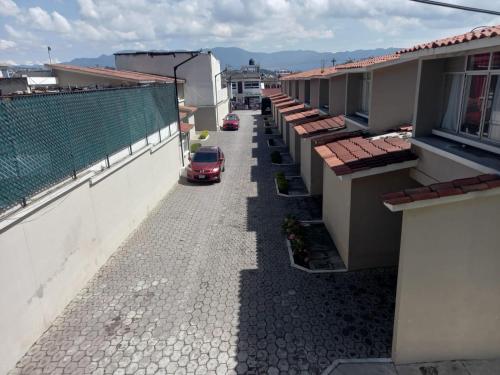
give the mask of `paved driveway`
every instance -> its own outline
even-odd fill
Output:
[[[305,219],[320,216],[316,202],[303,198],[292,200],[276,196],[272,175],[281,167],[272,166],[257,112],[241,111],[241,129],[237,132],[221,132],[210,136],[209,143],[222,145],[227,161],[222,183],[210,185],[193,185],[181,181],[129,238],[48,330],[20,361],[13,373],[124,374],[206,373],[291,374],[317,374],[337,358],[390,356],[395,279],[394,272],[383,270],[319,276],[304,273],[290,267],[286,248],[279,226],[287,213],[294,213]]]

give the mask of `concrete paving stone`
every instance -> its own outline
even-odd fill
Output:
[[[462,363],[467,370],[469,371],[470,375],[496,375],[500,374],[500,359],[496,359],[492,360],[478,360],[462,361]]]
[[[390,356],[395,296],[396,272],[390,269],[371,270],[342,274],[311,275],[290,267],[288,254],[280,226],[286,214],[292,214],[304,220],[321,218],[321,200],[309,197],[289,199],[276,196],[273,175],[278,171],[298,175],[298,166],[272,166],[258,112],[242,111],[240,131],[212,133],[207,143],[221,145],[226,155],[226,168],[220,184],[191,184],[182,179],[158,204],[46,331],[17,364],[16,371],[31,374],[38,370],[81,369],[86,373],[111,374],[116,371],[137,375],[159,372],[172,374],[178,371],[198,374],[217,373],[298,373],[318,374],[337,358],[384,357]]]
[[[349,364],[340,364],[330,375],[397,375],[393,364],[389,363],[385,364],[386,363],[380,364],[375,363],[367,364],[356,364],[353,363]],[[425,374],[419,373],[419,375],[423,375]]]

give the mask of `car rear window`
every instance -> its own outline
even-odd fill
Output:
[[[196,152],[193,158],[194,163],[195,162],[216,162],[217,160],[217,153],[213,152]]]

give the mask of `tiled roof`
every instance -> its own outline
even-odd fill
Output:
[[[318,109],[313,109],[305,111],[288,115],[283,118],[287,122],[294,122],[313,117],[317,117],[320,113]]]
[[[294,103],[297,105],[293,105],[291,106],[278,109],[278,112],[283,115],[285,115],[297,112],[304,111],[306,108],[304,104],[300,104]]]
[[[482,191],[496,188],[500,188],[500,175],[488,174],[470,178],[459,179],[448,182],[437,183],[427,186],[417,188],[407,189],[403,191],[385,194],[382,196],[383,202],[393,205],[397,205],[417,201],[433,199],[437,199],[450,196],[467,194],[471,192]]]
[[[345,122],[344,116],[333,116],[325,118],[320,119],[316,121],[307,122],[294,127],[297,134],[301,136],[308,136],[316,134],[327,131],[338,129],[345,128]]]
[[[192,129],[194,125],[186,123],[181,123],[180,128],[181,132],[184,133],[189,133],[191,129]]]
[[[287,95],[283,93],[276,93],[278,94],[271,95],[270,94],[269,99],[274,100],[280,98],[286,97]]]
[[[497,26],[487,27],[466,33],[421,44],[408,48],[398,51],[399,54],[405,54],[403,53],[413,52],[421,50],[439,48],[469,42],[475,40],[500,36],[500,25],[495,25]]]
[[[179,110],[181,117],[185,117],[190,115],[197,111],[197,107],[191,106],[181,105],[180,107],[179,105]]]
[[[281,80],[293,80],[300,79],[317,78],[321,78],[322,76],[326,76],[335,72],[336,71],[336,67],[325,67],[321,68],[317,68],[310,70],[292,74],[286,76],[281,78]]]
[[[136,72],[133,71],[119,70],[97,67],[83,67],[64,64],[46,64],[49,68],[57,70],[68,71],[76,73],[85,74],[102,77],[113,79],[117,79],[139,83],[154,82],[173,83],[174,79],[170,77]],[[178,82],[186,82],[182,79],[178,79]]]
[[[293,99],[288,96],[283,96],[285,97],[275,99],[270,101],[275,105],[276,105],[287,102],[293,102]]]
[[[276,105],[275,103],[275,108],[278,109],[287,107],[292,106],[298,103],[292,100],[287,100],[289,101],[279,102]]]
[[[334,172],[338,176],[345,175],[369,169],[414,160],[418,157],[410,151],[410,144],[407,140],[400,137],[387,137],[383,138],[379,137],[373,139],[358,136],[315,147],[316,152],[324,159],[327,164]]]
[[[400,59],[400,55],[396,54],[389,54],[391,55],[386,55],[374,57],[370,58],[343,64],[337,65],[336,68],[338,70],[349,69],[362,68],[389,61]]]
[[[266,89],[262,89],[261,92],[262,96],[269,97],[273,96],[274,95],[282,93],[280,88],[264,88]]]

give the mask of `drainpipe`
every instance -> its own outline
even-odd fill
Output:
[[[218,90],[216,82],[218,76],[222,74],[227,71],[227,68],[224,69],[224,70],[216,74],[215,75],[214,81],[215,85],[215,102],[216,120],[216,125],[218,129]],[[221,82],[221,89],[222,87],[222,80]]]
[[[177,77],[177,69],[182,65],[197,57],[201,53],[201,49],[200,51],[191,53],[191,57],[174,66],[173,70],[174,72],[175,97],[176,106],[178,123],[178,128],[180,144],[182,159],[182,164],[183,168],[185,166],[184,157],[184,153],[182,141],[181,122],[180,115],[178,98]]]

